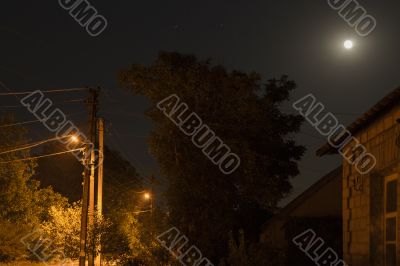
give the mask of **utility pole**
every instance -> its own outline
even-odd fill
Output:
[[[88,223],[89,235],[88,248],[89,246],[88,259],[88,265],[90,266],[94,266],[94,255],[95,249],[94,228],[94,218],[95,212],[94,208],[95,188],[95,157],[94,144],[91,149],[90,164],[90,181],[89,202],[89,211],[88,209],[89,216]]]
[[[93,115],[90,126],[90,144],[91,148],[90,159],[90,180],[89,203],[89,207],[88,212],[89,216],[88,223],[89,234],[88,249],[89,250],[88,255],[88,266],[94,266],[95,239],[94,236],[94,229],[95,201],[94,203],[95,195],[95,154],[96,132],[96,119],[97,115],[98,95],[99,90],[95,89],[91,89],[93,101],[92,103]]]
[[[87,160],[88,156],[87,153],[89,152],[87,148],[85,148],[84,160],[83,165],[84,163],[83,182],[83,189],[82,206],[81,221],[80,242],[80,243],[79,266],[85,266],[86,256],[86,251],[87,231],[87,219],[88,207],[89,185],[89,175],[88,164]]]
[[[154,175],[151,175],[150,179],[151,185],[150,191],[151,195],[150,202],[150,209],[151,215],[150,219],[151,227],[151,233],[153,237],[154,235],[155,230],[154,227],[154,220],[153,207],[154,191],[154,187],[155,179]]]
[[[96,130],[95,132],[95,123],[97,111],[98,95],[98,90],[90,89],[90,96],[88,102],[87,102],[90,107],[89,124],[89,143],[85,143],[84,166],[85,166],[84,173],[82,205],[81,227],[80,242],[80,251],[79,266],[85,266],[86,258],[86,248],[88,245],[88,253],[89,266],[93,266],[93,255],[92,246],[93,242],[91,234],[88,237],[88,226],[89,224],[90,234],[93,228],[94,200],[94,168],[95,160],[94,147]]]
[[[98,171],[98,175],[97,186],[98,184],[97,193],[97,210],[98,218],[101,219],[102,215],[103,190],[103,173],[104,151],[104,119],[100,117],[97,121],[98,138],[99,152],[98,161],[99,159]],[[99,247],[98,249],[98,253],[96,259],[96,266],[101,266],[102,262],[101,261],[101,240],[102,239],[98,238]]]
[[[153,195],[154,191],[154,188],[155,178],[153,174],[150,178],[151,186],[150,190],[151,192],[151,214],[153,214],[153,203],[154,193]]]

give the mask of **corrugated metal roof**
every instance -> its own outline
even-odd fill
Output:
[[[370,109],[355,121],[346,128],[354,135],[379,117],[400,101],[400,87],[399,87],[393,91],[382,99]],[[322,156],[326,154],[332,154],[337,153],[337,150],[327,143],[322,146],[322,147],[318,149],[316,153],[318,156]]]

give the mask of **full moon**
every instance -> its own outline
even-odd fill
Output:
[[[349,49],[353,48],[353,42],[350,40],[346,40],[344,43],[344,47],[347,49]]]

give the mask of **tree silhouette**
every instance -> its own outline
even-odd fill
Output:
[[[276,208],[277,202],[291,191],[290,178],[298,174],[298,162],[306,149],[294,143],[293,136],[299,129],[303,120],[301,116],[282,113],[280,108],[296,85],[285,76],[270,80],[265,84],[261,83],[260,75],[256,73],[247,74],[239,71],[228,71],[222,66],[214,66],[208,61],[201,61],[190,55],[162,52],[154,63],[149,66],[135,65],[128,69],[119,72],[120,85],[138,95],[143,95],[154,105],[174,93],[213,130],[219,138],[230,147],[232,152],[238,154],[241,160],[241,166],[230,175],[223,174],[183,132],[155,106],[146,113],[154,121],[154,128],[149,141],[150,151],[159,162],[162,174],[167,177],[169,185],[167,192],[171,222],[195,242],[205,256],[211,259],[218,259],[227,254],[227,245],[229,232],[239,227],[250,227],[261,222],[240,215],[248,211],[247,206],[256,206],[260,210],[272,211]],[[190,112],[183,115],[182,120],[189,116]]]

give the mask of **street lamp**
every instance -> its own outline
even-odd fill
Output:
[[[150,221],[151,231],[153,235],[153,204],[152,189],[151,192],[144,192],[143,196],[144,200],[149,201],[150,201]]]
[[[149,192],[145,192],[147,193],[144,193],[143,198],[146,200],[150,200],[151,198],[151,194]]]
[[[80,142],[79,138],[75,135],[71,135],[70,138],[70,142],[75,143],[79,143]]]

